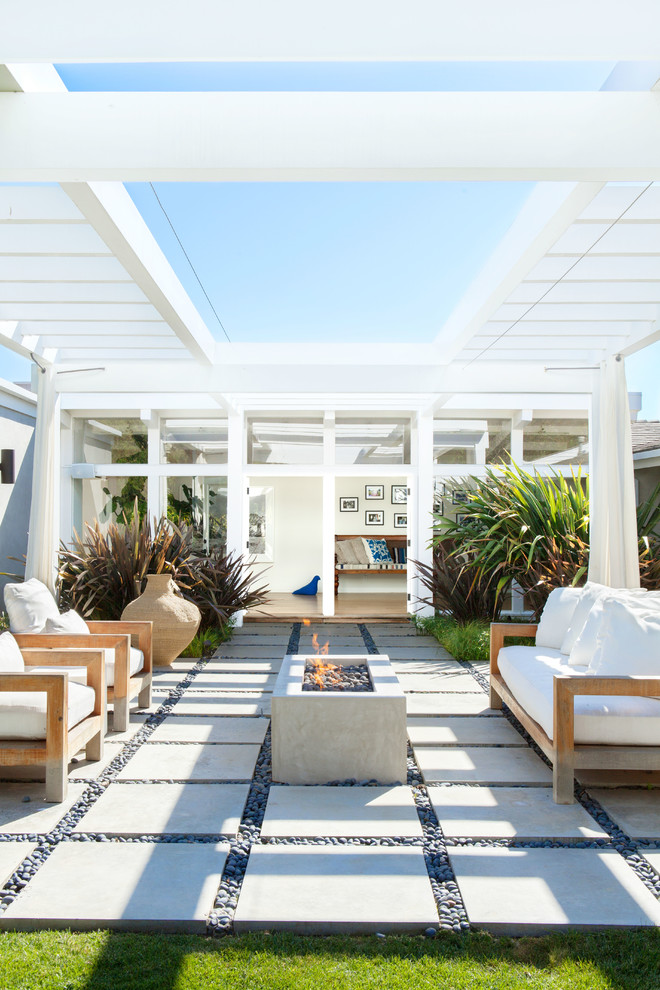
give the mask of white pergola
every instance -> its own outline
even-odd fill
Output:
[[[660,94],[651,84],[644,91],[556,92],[68,93],[53,68],[54,62],[319,61],[601,61],[642,65],[660,62],[660,8],[651,0],[543,4],[478,0],[468,5],[420,0],[404,7],[392,0],[343,0],[322,8],[300,1],[236,3],[193,0],[183,8],[169,0],[101,5],[94,25],[80,0],[65,0],[56,6],[38,0],[11,7],[0,40],[0,339],[6,346],[54,368],[62,408],[223,410],[236,437],[243,409],[405,410],[418,417],[417,518],[423,519],[433,469],[421,455],[432,441],[432,417],[442,409],[520,406],[579,407],[593,390],[602,361],[637,350],[660,338]],[[214,340],[126,192],[123,181],[439,181],[460,179],[533,181],[539,183],[500,245],[433,342],[425,345],[231,344]],[[229,464],[230,514],[240,517],[241,485],[232,483]],[[230,523],[229,545],[243,547],[240,522]],[[374,392],[364,383],[375,364],[379,371]],[[424,542],[417,536],[412,546],[423,559]],[[329,553],[323,582],[331,586]]]

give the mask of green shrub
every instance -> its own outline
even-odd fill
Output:
[[[490,623],[482,620],[474,620],[461,624],[449,616],[420,617],[416,623],[423,631],[435,637],[446,650],[456,659],[472,662],[489,661],[490,633]],[[513,637],[506,642],[511,645],[532,645],[535,639],[528,637]],[[507,622],[518,620],[507,618]]]
[[[198,632],[192,641],[179,656],[186,658],[199,658],[212,656],[221,644],[225,642],[231,638],[232,628],[230,625],[217,628],[209,628],[204,632]]]

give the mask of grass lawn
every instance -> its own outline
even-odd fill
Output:
[[[416,620],[418,628],[437,639],[443,647],[451,653],[456,659],[474,662],[489,661],[490,623],[475,620],[460,626],[453,617],[439,615]],[[507,645],[532,645],[534,640],[526,637],[514,637],[507,640]],[[529,621],[508,618],[500,621]]]
[[[81,934],[66,932],[0,933],[0,987],[4,990],[234,990],[333,988],[340,990],[376,990],[490,990],[494,988],[552,988],[568,990],[654,990],[660,986],[660,933],[653,931],[620,931],[596,934],[564,933],[540,938],[506,939],[479,933],[457,936],[447,932],[430,941],[421,937],[390,936],[386,938],[347,936],[317,938],[284,934],[257,934],[214,940],[202,937],[96,932]]]

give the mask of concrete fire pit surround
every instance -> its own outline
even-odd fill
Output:
[[[285,656],[274,690],[271,705],[272,757],[274,782],[298,785],[309,785],[354,779],[361,782],[375,780],[382,784],[406,783],[406,698],[387,655],[333,655],[321,657],[324,663],[368,665],[374,692],[302,691],[302,684],[306,661],[319,659],[315,655],[297,654]]]

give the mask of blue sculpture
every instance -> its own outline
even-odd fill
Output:
[[[318,584],[320,580],[320,576],[317,575],[306,585],[294,591],[293,594],[297,595],[316,596],[318,589]]]

